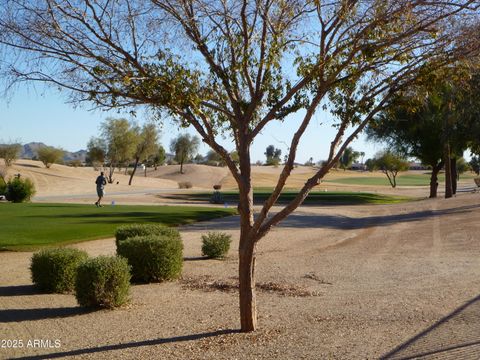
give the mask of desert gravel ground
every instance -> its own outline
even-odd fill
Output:
[[[257,267],[259,331],[248,334],[239,333],[238,302],[236,290],[238,231],[236,217],[188,226],[181,229],[186,257],[182,280],[168,283],[132,286],[130,305],[117,310],[86,311],[77,306],[74,295],[49,295],[37,293],[32,286],[28,269],[31,253],[0,252],[0,336],[2,340],[22,340],[23,348],[0,348],[0,358],[163,359],[364,359],[387,358],[480,359],[480,194],[463,193],[452,199],[427,200],[391,205],[316,207],[304,206],[259,243]],[[222,261],[200,259],[201,234],[211,230],[222,230],[233,234],[234,242],[228,258]],[[113,239],[76,244],[93,255],[115,253]],[[33,339],[44,340],[41,347],[26,346]]]

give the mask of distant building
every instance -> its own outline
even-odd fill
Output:
[[[409,170],[427,170],[427,167],[421,163],[419,162],[410,162],[409,165]]]
[[[366,168],[365,164],[356,162],[357,163],[353,163],[350,168],[352,170],[361,171],[365,171],[366,169]]]

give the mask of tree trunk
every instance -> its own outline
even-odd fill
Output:
[[[453,157],[450,159],[451,163],[450,167],[451,171],[452,190],[452,194],[454,195],[456,194],[457,186],[457,178],[458,178],[456,162],[456,157]]]
[[[251,233],[254,222],[253,197],[253,188],[251,182],[251,173],[249,147],[246,143],[240,148],[244,151],[239,151],[240,163],[240,173],[241,179],[238,183],[239,187],[239,204],[238,208],[240,215],[240,232],[239,255],[239,296],[241,331],[246,332],[256,331],[257,325],[257,314],[256,303],[255,280],[255,257],[256,243],[255,234]],[[246,141],[242,137],[241,142]]]
[[[130,176],[129,183],[128,185],[131,185],[132,181],[136,171],[138,163],[139,163],[139,158],[135,158],[135,162],[134,167]]]
[[[254,222],[253,209],[253,189],[251,185],[250,173],[244,178],[244,182],[239,190],[240,232],[239,255],[239,301],[240,309],[241,331],[246,332],[255,331],[257,327],[257,314],[256,303],[255,280],[255,273],[256,245],[255,240],[250,233]]]
[[[255,331],[257,327],[257,314],[256,303],[255,280],[255,249],[256,245],[252,240],[246,237],[240,239],[239,256],[239,293],[240,309],[241,331],[246,332]]]
[[[389,182],[392,188],[395,188],[395,186],[389,173],[388,170],[386,170],[382,172],[386,175]]]
[[[398,173],[399,172],[394,171],[392,172],[393,186],[391,187],[396,188],[396,177]]]
[[[451,172],[450,151],[450,147],[448,142],[446,142],[444,146],[444,152],[445,174],[445,198],[451,198],[453,195],[452,183]]]
[[[109,170],[108,183],[112,184],[114,180],[113,177],[114,172],[115,168],[115,165],[111,164],[110,165]]]
[[[443,165],[443,161],[442,161],[436,165],[432,166],[432,171],[430,181],[430,194],[429,198],[435,198],[437,197],[438,183],[438,174],[441,169]]]

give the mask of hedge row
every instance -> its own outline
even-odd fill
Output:
[[[113,308],[122,305],[127,302],[130,284],[130,268],[126,259],[112,256],[105,256],[89,259],[87,253],[76,249],[64,248],[44,249],[37,253],[33,254],[30,266],[32,281],[40,290],[49,293],[69,293],[74,292],[80,306]]]
[[[30,268],[33,283],[42,291],[53,293],[69,293],[74,292],[78,302],[81,306],[92,307],[104,307],[111,308],[119,306],[127,302],[130,288],[130,281],[137,282],[158,282],[176,279],[181,275],[183,264],[183,244],[178,230],[158,225],[148,225],[140,224],[119,227],[115,233],[117,248],[117,256],[101,256],[89,259],[86,252],[68,248],[47,249],[33,254]],[[225,233],[212,232],[202,236],[202,255],[212,258],[222,258],[228,253],[232,236]]]

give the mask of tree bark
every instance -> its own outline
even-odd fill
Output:
[[[239,197],[240,229],[239,258],[239,296],[241,331],[246,332],[256,331],[257,325],[257,312],[256,303],[255,280],[256,241],[255,234],[252,230],[254,223],[253,196],[253,189],[251,181],[251,174],[249,146],[244,136],[239,140],[244,143],[239,153],[240,161]]]
[[[458,178],[456,162],[456,157],[453,157],[450,159],[451,163],[450,167],[451,171],[451,175],[452,189],[452,194],[454,195],[456,194],[457,186],[457,178]]]
[[[180,173],[183,174],[183,161],[184,163],[183,158],[180,163]]]
[[[240,239],[239,256],[239,293],[240,309],[241,331],[246,332],[255,331],[257,327],[257,313],[256,302],[255,279],[255,250],[256,246],[254,241],[246,236]]]
[[[453,196],[452,181],[451,172],[450,151],[450,147],[448,142],[446,142],[444,146],[444,152],[445,174],[445,198],[450,198]]]
[[[115,165],[111,164],[110,164],[109,168],[108,183],[112,184],[114,180],[113,177],[114,172],[115,168]]]
[[[135,162],[134,167],[130,176],[128,185],[131,185],[132,181],[136,171],[138,163],[139,163],[139,158],[135,158]]]
[[[430,194],[429,198],[435,198],[437,197],[438,183],[438,174],[443,166],[443,161],[441,161],[441,162],[433,166],[432,167],[432,171],[430,181]]]

